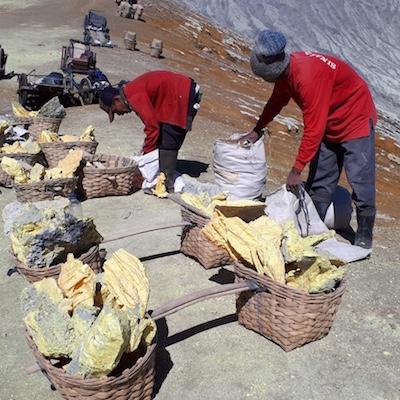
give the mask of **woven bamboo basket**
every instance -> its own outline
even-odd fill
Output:
[[[10,125],[13,126],[19,126],[27,130],[29,130],[29,128],[32,123],[33,118],[30,117],[26,118],[17,117],[13,117],[10,122]]]
[[[328,334],[333,322],[346,287],[345,281],[343,279],[335,290],[328,293],[311,294],[277,282],[269,277],[260,275],[253,270],[244,266],[236,262],[235,267],[236,282],[240,282],[245,280],[254,281],[265,289],[256,293],[246,291],[237,296],[236,305],[239,323],[249,329],[261,334],[279,345],[286,351],[290,351],[307,343],[321,339]]]
[[[16,193],[17,200],[21,202],[33,202],[45,200],[53,200],[56,196],[68,197],[68,195],[74,192],[76,187],[77,182],[77,178],[69,178],[45,180],[38,182],[32,183],[20,184],[14,183],[14,186]]]
[[[33,283],[41,280],[45,278],[51,278],[49,277],[57,278],[60,274],[62,263],[52,266],[45,268],[30,268],[23,264],[14,256],[12,256],[15,263],[15,267],[17,271],[20,275],[23,275],[28,282]],[[82,262],[89,265],[95,273],[101,273],[105,257],[105,250],[99,250],[99,246],[94,246],[79,257]]]
[[[4,156],[12,158],[19,161],[22,161],[28,164],[33,166],[35,163],[40,161],[40,155],[36,154],[26,153],[14,153],[8,154],[4,153],[0,153],[0,162],[2,161],[1,160]],[[13,179],[0,168],[0,186],[5,186],[3,187],[11,188],[13,185]]]
[[[218,247],[207,239],[201,232],[201,228],[188,226],[183,228],[181,239],[181,251],[182,253],[195,259],[206,269],[216,268],[230,263],[230,259],[229,255],[225,250]]]
[[[38,116],[31,119],[31,123],[29,127],[29,131],[31,135],[35,138],[44,130],[47,130],[53,132],[58,133],[60,125],[62,121],[62,118],[58,118],[44,117]]]
[[[82,189],[82,193],[87,199],[110,196],[119,196],[128,195],[140,189],[143,181],[143,178],[136,162],[130,158],[108,155],[99,154],[90,157],[86,159],[87,161],[101,163],[102,168],[98,168],[94,166],[86,166],[83,168]]]
[[[206,269],[216,268],[230,263],[230,257],[226,250],[220,248],[210,241],[202,234],[201,229],[211,220],[197,213],[193,210],[190,210],[182,205],[181,208],[181,213],[183,221],[191,223],[192,225],[183,228],[181,239],[181,252],[186,255],[195,259]]]
[[[43,143],[39,144],[45,156],[47,162],[50,168],[56,167],[59,161],[65,157],[71,149],[79,149],[83,150],[85,157],[95,154],[99,142],[93,141],[86,142],[82,141],[76,142],[65,142]]]
[[[31,337],[27,334],[26,336],[28,344],[40,368],[64,399],[71,400],[150,400],[152,397],[155,379],[156,342],[148,346],[142,357],[140,357],[133,365],[133,361],[121,363],[117,368],[117,372],[113,375],[100,378],[89,378],[85,379],[71,376],[64,371],[63,368],[54,365],[41,354],[34,343]]]

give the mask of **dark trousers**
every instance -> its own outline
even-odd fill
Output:
[[[187,134],[187,130],[173,125],[161,123],[160,126],[159,149],[166,150],[173,150],[178,151],[181,147]]]
[[[197,109],[194,108],[194,104],[199,102],[200,100],[198,96],[195,92],[196,83],[192,80],[189,97],[188,111],[187,118],[187,124],[185,129],[180,127],[164,123],[160,123],[159,149],[168,150],[174,150],[178,151],[181,147],[183,143],[187,133],[192,127],[192,123],[197,113]]]
[[[375,216],[376,212],[375,203],[375,133],[373,125],[371,120],[371,127],[369,136],[340,143],[335,143],[327,141],[323,141],[318,152],[310,164],[310,171],[306,185],[306,189],[313,201],[317,203],[330,204],[332,199],[332,195],[336,188],[339,180],[342,169],[344,167],[347,179],[353,191],[352,197],[355,204],[358,216]]]

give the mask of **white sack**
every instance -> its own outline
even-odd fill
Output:
[[[140,171],[144,179],[142,185],[142,189],[154,187],[157,181],[157,178],[160,172],[159,169],[159,153],[158,149],[157,149],[144,155],[131,157],[138,165]],[[184,185],[183,181],[178,172],[176,172],[175,176],[174,191],[178,192],[182,191]]]
[[[329,229],[321,220],[309,195],[304,193],[304,206],[300,208],[300,200],[292,193],[286,190],[285,184],[277,191],[270,195],[266,199],[266,212],[270,218],[279,223],[294,220],[299,233],[304,236],[317,234],[325,232]],[[347,263],[363,259],[370,255],[372,250],[363,248],[349,244],[340,242],[334,238],[325,241],[316,246],[316,250],[323,254],[327,252]]]
[[[241,145],[237,141],[244,135],[240,134],[235,134],[226,139],[218,139],[214,144],[214,150],[213,165],[215,177],[215,182],[220,186],[222,190],[229,193],[229,199],[253,199],[257,198],[262,194],[266,180],[266,172],[267,166],[266,162],[264,140],[260,139],[253,144]]]

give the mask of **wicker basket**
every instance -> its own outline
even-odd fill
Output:
[[[346,286],[345,281],[341,281],[336,290],[328,293],[311,294],[279,283],[266,276],[261,276],[253,270],[236,262],[235,267],[236,281],[251,280],[256,282],[265,289],[257,293],[246,291],[237,296],[236,305],[239,323],[249,329],[261,334],[279,345],[287,352],[310,342],[318,340],[327,335],[332,325]]]
[[[17,117],[13,117],[10,121],[10,125],[13,126],[19,126],[27,130],[29,130],[29,128],[32,123],[33,118],[30,117],[26,118]]]
[[[87,199],[110,196],[119,196],[128,195],[140,189],[143,181],[143,178],[135,161],[129,158],[109,155],[103,155],[99,154],[87,158],[87,161],[100,163],[105,169],[92,166],[87,166],[83,168],[82,188],[82,193]]]
[[[45,180],[38,182],[33,183],[21,184],[14,183],[14,186],[16,193],[17,200],[21,202],[33,202],[45,200],[53,200],[56,196],[68,197],[68,195],[74,192],[76,187],[77,182],[77,178],[69,178]]]
[[[28,164],[33,166],[35,163],[40,161],[40,155],[38,154],[24,153],[10,153],[12,154],[1,153],[0,156],[0,162],[2,161],[1,160],[4,156],[12,158],[19,161],[22,161]],[[10,188],[13,186],[13,179],[0,168],[0,186],[2,186]]]
[[[181,213],[183,221],[191,223],[192,225],[183,228],[181,239],[181,252],[186,255],[194,258],[206,269],[216,268],[230,263],[230,257],[226,250],[220,248],[211,242],[202,234],[201,229],[211,220],[188,209],[183,206],[181,208]]]
[[[181,239],[181,252],[186,255],[194,258],[206,269],[216,268],[230,263],[230,259],[229,255],[225,250],[218,247],[207,239],[201,232],[201,228],[188,226],[183,228]]]
[[[87,156],[95,154],[99,142],[93,141],[79,141],[77,142],[64,142],[44,143],[40,143],[40,146],[45,156],[47,162],[50,168],[56,167],[59,161],[63,159],[68,153],[72,149],[82,149]]]
[[[12,256],[15,263],[15,267],[19,274],[24,276],[27,281],[31,283],[36,282],[49,277],[57,278],[60,273],[62,264],[59,264],[45,268],[30,268],[21,263],[15,256]],[[78,258],[84,263],[87,264],[92,268],[95,273],[101,273],[105,257],[105,250],[99,250],[99,246],[94,246],[85,253]]]
[[[29,127],[29,131],[31,135],[35,138],[44,130],[47,130],[53,132],[58,133],[60,125],[62,121],[62,118],[58,118],[44,117],[38,116],[31,119],[31,123]]]
[[[134,365],[130,362],[125,363],[126,367],[121,373],[100,378],[90,378],[86,379],[70,376],[62,368],[52,365],[39,351],[30,336],[26,334],[27,341],[40,368],[64,399],[71,400],[150,400],[152,397],[155,379],[155,371],[156,343],[147,347],[146,351],[142,357],[138,359]],[[116,368],[124,368],[121,365]]]

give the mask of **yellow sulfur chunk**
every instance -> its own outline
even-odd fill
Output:
[[[8,154],[25,153],[36,154],[40,152],[40,147],[37,143],[30,140],[27,141],[22,143],[22,144],[18,142],[15,142],[11,145],[5,144],[1,149],[0,147],[0,152]]]
[[[20,164],[17,160],[7,157],[3,157],[1,161],[1,166],[2,170],[10,176],[13,177],[15,182],[21,184],[23,184],[28,182],[28,176],[25,170]]]
[[[58,138],[63,142],[77,142],[79,141],[79,137],[71,135],[70,135],[66,134],[68,135],[63,135]]]
[[[205,204],[209,198],[208,194],[204,193],[199,195],[195,195],[190,193],[183,192],[181,196],[181,199],[190,205],[211,215],[211,211],[208,210],[208,203],[207,206]]]
[[[145,346],[149,346],[152,342],[155,336],[157,328],[155,322],[151,319],[144,318],[139,321],[135,320],[131,320],[130,324],[131,332],[130,340],[129,345],[128,352],[134,352],[139,346],[142,342]]]
[[[61,310],[50,302],[48,308],[29,312],[24,319],[27,329],[39,350],[45,357],[57,358],[64,357],[69,357],[72,353],[75,343],[75,338],[70,316],[67,312]]]
[[[23,152],[21,146],[19,142],[15,142],[11,145],[7,144],[5,144],[0,150],[2,153],[10,154],[21,153]]]
[[[29,140],[21,144],[22,152],[27,153],[33,154],[37,154],[41,151],[40,147],[37,142],[31,141],[33,140]]]
[[[289,272],[286,277],[288,285],[312,293],[317,293],[323,291],[328,291],[334,288],[337,282],[343,279],[345,272],[344,268],[337,268],[331,264],[329,260],[323,258],[318,256],[309,263],[308,264],[300,263],[298,268]]]
[[[279,282],[285,283],[285,271],[284,260],[280,250],[282,231],[279,225],[272,221],[265,215],[249,223],[247,223],[240,218],[236,217],[227,218],[223,216],[221,210],[217,210],[210,222],[201,230],[206,238],[218,246],[226,249],[232,258],[253,266],[259,274],[269,276]]]
[[[185,192],[181,195],[181,199],[190,205],[198,209],[211,216],[214,210],[218,210],[226,217],[239,217],[247,222],[259,217],[264,214],[265,204],[257,201],[249,200],[227,200],[227,196],[224,192],[211,197],[208,193],[204,192],[197,195]]]
[[[80,375],[92,377],[98,377],[108,375],[118,364],[122,355],[129,346],[130,332],[130,327],[127,313],[121,310],[114,309],[106,305],[101,312],[83,339],[80,349],[74,357],[78,363]]]
[[[57,133],[45,130],[38,135],[37,140],[38,143],[52,143],[58,141],[58,135]]]
[[[56,167],[46,170],[44,179],[45,177],[46,181],[48,179],[60,179],[64,177],[63,175],[63,171],[59,168],[57,167]]]
[[[79,259],[75,259],[71,252],[67,257],[67,261],[62,265],[60,275],[58,279],[58,284],[66,298],[72,299],[72,305],[73,309],[80,305],[93,306],[95,293],[96,281],[96,276],[92,269],[87,265],[82,263]]]
[[[122,249],[120,249],[113,254],[111,258],[106,261],[104,265],[104,271],[102,285],[102,291],[104,303],[108,303],[118,308],[124,308],[133,309],[138,308],[138,313],[139,317],[143,317],[147,309],[149,294],[149,283],[143,266],[139,259]]]
[[[223,217],[218,215],[214,215],[210,222],[206,224],[202,230],[202,232],[207,239],[212,242],[219,247],[225,248],[227,244],[227,232],[225,224],[223,222]]]
[[[333,231],[329,231],[318,235],[314,235],[303,238],[300,236],[295,226],[294,222],[289,222],[284,225],[283,230],[282,251],[284,255],[286,263],[289,263],[297,261],[300,261],[304,258],[311,258],[319,256],[314,250],[312,246],[313,246],[323,241],[333,237],[336,233]]]
[[[36,163],[32,168],[30,171],[29,178],[30,182],[38,182],[43,179],[45,172],[45,167],[40,164]]]
[[[94,126],[91,125],[90,124],[80,136],[79,139],[81,141],[93,141],[95,140],[94,131],[95,130]]]
[[[12,110],[15,117],[22,118],[28,118],[32,116],[29,111],[25,109],[22,105],[17,102],[12,102]]]
[[[61,169],[62,171],[62,175],[64,178],[73,177],[75,172],[78,168],[83,158],[83,151],[80,149],[73,149],[75,150],[70,150],[66,157],[58,162],[57,167]]]
[[[157,182],[155,186],[155,189],[152,189],[153,194],[158,197],[160,198],[164,198],[167,197],[168,193],[167,193],[165,185],[166,177],[164,173],[162,172],[158,175]]]
[[[37,292],[41,293],[45,293],[51,300],[54,304],[56,304],[60,303],[63,299],[63,294],[60,288],[58,287],[57,282],[54,278],[45,278],[37,282],[33,283],[33,285],[37,291]]]
[[[9,121],[5,120],[1,120],[0,123],[0,134],[3,134],[5,130],[9,127]]]

